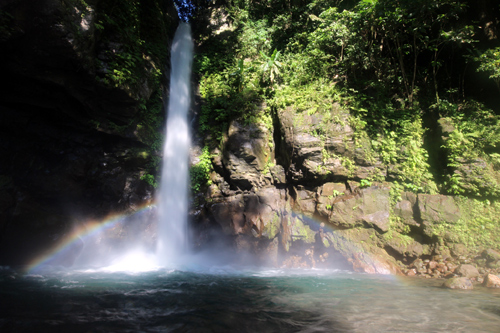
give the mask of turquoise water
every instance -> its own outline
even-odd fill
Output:
[[[437,287],[443,282],[415,279],[367,275],[338,271],[237,270],[225,267],[191,271],[160,269],[140,273],[108,272],[100,270],[77,270],[47,271],[24,275],[8,269],[0,269],[0,332],[6,332],[498,332],[500,327],[500,291],[481,288],[469,291],[448,290]]]

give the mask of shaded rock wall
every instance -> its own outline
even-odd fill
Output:
[[[155,64],[144,52],[145,74],[130,84],[126,81],[122,84],[105,80],[108,64],[117,60],[109,55],[127,49],[126,38],[120,31],[110,31],[102,22],[103,13],[112,18],[113,13],[100,12],[104,1],[12,0],[0,4],[3,25],[0,30],[0,69],[3,81],[0,104],[0,264],[23,264],[42,249],[49,247],[71,231],[76,223],[90,219],[100,219],[111,213],[132,212],[152,200],[154,188],[141,179],[154,159],[155,152],[148,138],[157,136],[159,129],[145,126],[144,119],[148,114],[149,101],[155,94],[161,97],[163,87],[154,84],[152,66],[162,67],[165,62]],[[178,20],[173,1],[144,1],[143,6],[161,6],[169,10],[157,11],[157,19],[166,22],[164,30],[153,38],[162,38],[167,48],[174,33]]]

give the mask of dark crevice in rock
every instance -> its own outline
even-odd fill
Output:
[[[403,255],[397,251],[392,248],[391,246],[387,245],[384,248],[385,251],[391,256],[395,259],[407,264],[413,261],[411,258],[409,258]]]
[[[273,129],[273,138],[275,146],[275,153],[276,165],[281,165],[284,169],[286,175],[288,179],[288,170],[292,162],[290,153],[292,150],[286,142],[285,137],[285,129],[283,129],[276,110],[273,107],[272,113]]]
[[[445,174],[449,173],[447,166],[447,153],[446,149],[442,147],[444,143],[443,137],[448,135],[449,124],[442,117],[441,120],[437,110],[431,109],[423,114],[423,125],[426,129],[423,135],[423,147],[428,153],[428,162],[430,166],[430,170],[437,184],[442,184],[444,180]]]

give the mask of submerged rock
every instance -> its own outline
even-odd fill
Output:
[[[473,285],[471,281],[468,278],[464,277],[454,277],[445,281],[443,285],[444,288],[455,289],[462,289],[466,290],[469,289],[473,289]]]

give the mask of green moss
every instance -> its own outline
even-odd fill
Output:
[[[280,230],[281,222],[280,216],[275,212],[274,212],[270,221],[265,225],[263,233],[267,238],[272,239],[276,237]]]
[[[500,228],[498,228],[498,216],[500,216],[500,202],[491,202],[487,200],[470,199],[463,197],[458,197],[457,200],[462,216],[458,222],[454,223],[441,223],[433,226],[433,233],[441,239],[445,239],[450,242],[465,244],[469,248],[488,247],[500,249]]]
[[[293,236],[297,236],[305,242],[308,243],[314,243],[315,239],[315,232],[311,230],[309,226],[305,224],[299,219],[295,219],[291,227],[291,234],[293,239]]]

